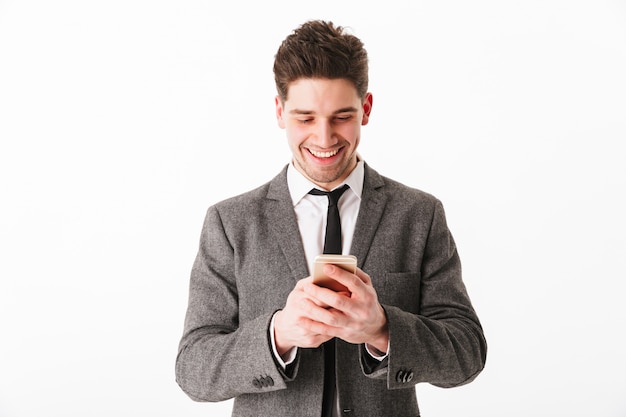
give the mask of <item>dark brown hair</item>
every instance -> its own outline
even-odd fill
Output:
[[[273,68],[278,95],[283,102],[287,99],[288,89],[290,83],[299,79],[306,78],[346,79],[353,83],[360,98],[365,97],[368,87],[368,60],[367,53],[361,40],[355,36],[348,33],[340,26],[336,26],[331,22],[315,20],[305,23],[295,30],[283,41],[276,54]]]

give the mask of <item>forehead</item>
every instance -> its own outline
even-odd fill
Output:
[[[289,84],[287,99],[284,104],[286,110],[296,109],[322,113],[333,112],[339,109],[352,107],[356,108],[360,107],[361,102],[356,89],[352,82],[342,79],[308,78],[295,80]]]

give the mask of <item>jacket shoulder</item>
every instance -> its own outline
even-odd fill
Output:
[[[264,203],[269,199],[284,199],[289,198],[289,194],[287,186],[286,173],[286,167],[275,177],[266,183],[246,192],[233,196],[218,202],[211,206],[208,210],[215,210],[223,214],[240,215],[244,216],[252,210],[258,210],[264,207]]]
[[[382,175],[370,167],[367,167],[366,171],[364,189],[372,189],[385,195],[389,200],[399,204],[408,205],[412,205],[416,204],[420,205],[433,206],[441,204],[440,200],[432,194],[423,190],[405,184],[398,181]]]

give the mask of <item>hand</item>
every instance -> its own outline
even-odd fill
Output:
[[[329,306],[325,308],[317,308],[311,311],[316,315],[308,317],[311,319],[308,329],[312,332],[333,337],[337,337],[354,344],[366,343],[382,353],[387,351],[389,338],[386,314],[378,301],[378,297],[368,274],[359,269],[353,274],[333,265],[326,265],[324,271],[327,276],[336,280],[347,287],[349,292],[338,293],[328,289],[317,286],[309,280],[303,280],[303,290],[315,306]]]
[[[319,327],[315,320],[327,307],[304,292],[304,287],[308,285],[312,285],[312,278],[308,277],[299,281],[289,295],[285,307],[276,313],[274,323],[274,337],[278,354],[282,356],[287,352],[294,347],[310,348],[319,346],[333,337],[329,335],[321,334],[314,330]]]

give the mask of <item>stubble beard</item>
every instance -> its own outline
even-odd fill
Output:
[[[294,158],[295,163],[300,171],[304,173],[311,181],[317,184],[328,184],[336,181],[345,176],[347,177],[351,171],[356,165],[356,159],[352,155],[348,160],[344,162],[335,169],[327,171],[310,169],[298,159]]]

